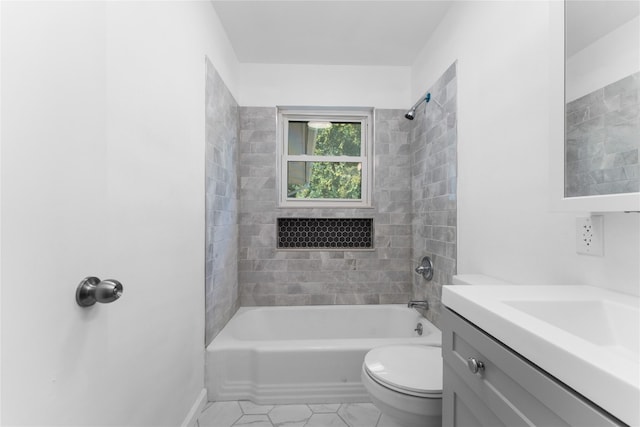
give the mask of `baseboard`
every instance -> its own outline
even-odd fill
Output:
[[[207,391],[204,387],[197,397],[194,403],[181,425],[181,427],[195,427],[199,415],[207,404]]]

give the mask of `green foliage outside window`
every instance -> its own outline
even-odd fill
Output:
[[[361,150],[361,127],[360,123],[333,123],[331,127],[324,129],[320,129],[316,137],[315,149],[313,154],[321,156],[360,156]]]
[[[288,193],[289,197],[312,199],[322,198],[327,199],[361,199],[361,165],[357,162],[310,162],[308,168],[310,172],[306,184],[288,184]],[[334,123],[330,128],[318,130],[313,154],[319,156],[359,156],[361,148],[361,132],[359,123]]]

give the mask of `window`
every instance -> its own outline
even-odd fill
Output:
[[[281,207],[371,207],[373,145],[371,125],[372,111],[360,109],[319,110],[315,109],[290,109],[280,108],[278,115],[278,139],[279,203]]]

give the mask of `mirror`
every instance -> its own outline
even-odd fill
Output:
[[[638,152],[640,145],[640,2],[634,1],[588,0],[566,0],[565,5],[565,133],[564,156],[564,198],[632,193],[640,192]]]

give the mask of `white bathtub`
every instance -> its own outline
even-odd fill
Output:
[[[360,380],[360,371],[365,354],[374,347],[396,343],[441,346],[441,331],[415,310],[402,305],[337,305],[329,306],[261,307],[242,307],[206,349],[206,384],[209,401],[234,400],[250,400],[258,404],[366,402],[369,398]],[[414,330],[420,322],[424,333],[420,337]]]

